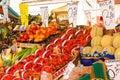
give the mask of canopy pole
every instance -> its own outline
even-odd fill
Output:
[[[32,2],[22,2],[23,4],[26,3],[30,6],[43,5],[54,4],[65,3],[74,2],[72,1],[46,1],[42,2],[36,1],[35,2],[31,1]],[[77,2],[77,1],[76,0],[76,2]]]

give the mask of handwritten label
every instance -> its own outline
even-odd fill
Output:
[[[20,15],[22,23],[22,25],[23,25],[27,26],[28,24],[28,4],[21,4],[19,5],[20,9]]]
[[[107,0],[104,2],[100,2],[100,6],[102,11],[102,15],[104,20],[104,24],[107,30],[108,29],[114,29],[115,27],[115,11],[114,4],[114,0]]]
[[[113,80],[119,80],[120,78],[120,60],[106,60],[105,62],[107,66],[108,72],[110,76],[110,79]]]
[[[78,4],[76,3],[68,3],[68,12],[69,24],[72,24],[74,28],[75,27],[76,27],[77,18],[77,14]]]
[[[91,21],[91,11],[90,10],[86,10],[84,11],[88,21]]]
[[[69,62],[69,63],[66,69],[65,70],[64,74],[63,72],[64,77],[62,78],[67,79],[68,79],[70,74],[72,70],[75,66],[72,62]]]
[[[3,12],[4,16],[3,17],[4,21],[8,21],[8,7],[7,2],[2,4]]]
[[[42,7],[40,8],[41,10],[42,22],[43,27],[48,27],[48,7],[46,6],[47,7]]]

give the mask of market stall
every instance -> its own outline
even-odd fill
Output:
[[[9,27],[4,29],[6,31],[2,35],[5,39],[1,39],[1,48],[2,46],[0,57],[0,79],[3,80],[59,80],[97,80],[95,79],[102,80],[119,80],[120,76],[119,69],[120,65],[119,60],[120,62],[120,26],[115,27],[116,25],[115,20],[115,15],[114,11],[118,11],[114,7],[114,1],[108,0],[103,1],[98,3],[97,0],[93,3],[89,0],[75,1],[47,1],[37,1],[30,0],[32,1],[21,1],[20,7],[21,27],[12,32],[13,31]],[[39,17],[39,20],[35,20],[36,16],[32,18],[29,23],[30,16],[29,18],[29,12],[30,6],[35,6],[40,4],[40,14],[36,17]],[[48,11],[49,7],[49,4],[60,4],[65,2],[64,6],[63,4],[58,8]],[[68,21],[66,26],[64,22],[61,26],[60,20],[64,20]],[[81,21],[85,22],[89,21],[89,24],[81,24]],[[115,0],[115,4],[119,5],[119,0]],[[13,15],[19,17],[15,12]],[[63,15],[68,18],[62,18]],[[108,15],[105,14],[107,10]],[[12,10],[10,7],[8,10]],[[63,25],[67,27],[63,28]],[[10,30],[10,33],[6,33]],[[94,20],[94,23],[91,22]],[[48,15],[50,11],[50,15]],[[85,16],[81,17],[78,16]]]

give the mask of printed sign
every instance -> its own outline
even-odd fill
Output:
[[[40,8],[41,10],[42,22],[43,27],[48,27],[48,7],[46,6],[47,7],[42,7]]]
[[[113,80],[119,80],[120,78],[120,60],[106,60],[105,62],[107,66],[108,72],[110,76],[110,79]]]
[[[23,25],[27,26],[28,24],[28,4],[21,4],[19,5],[20,9],[20,15],[22,23],[22,25]]]
[[[90,10],[86,10],[84,11],[88,21],[91,21],[91,11]]]
[[[62,78],[67,79],[68,79],[70,74],[72,70],[75,66],[72,62],[69,62],[69,63],[66,69],[65,70],[64,74],[63,72],[64,77]]]
[[[101,9],[104,22],[104,24],[107,30],[108,29],[114,29],[115,27],[115,11],[114,4],[114,0],[107,0],[103,2],[100,2],[100,5]]]
[[[68,12],[69,24],[72,24],[73,27],[76,27],[77,17],[77,15],[78,3],[68,3]]]
[[[8,7],[7,0],[2,0],[2,7],[4,16],[3,17],[4,21],[8,21]]]

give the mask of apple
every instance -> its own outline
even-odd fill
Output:
[[[22,80],[22,78],[15,78],[12,80]]]
[[[64,39],[60,39],[58,38],[56,39],[55,39],[53,43],[57,45],[58,45],[62,44],[63,40]]]
[[[67,54],[65,54],[62,56],[66,64],[67,62],[68,64],[69,59],[69,55]]]
[[[22,39],[24,37],[24,33],[21,33],[20,36]]]
[[[39,28],[37,31],[36,29],[36,34],[41,34],[41,30]]]
[[[15,65],[14,64],[15,68],[20,69],[22,69],[26,63],[27,61],[24,60],[19,62]]]
[[[48,66],[52,63],[51,62],[49,58],[44,58],[44,60],[42,64],[42,65],[47,66]]]
[[[37,50],[36,50],[35,54],[37,57],[42,56],[45,51],[44,49],[39,49]]]
[[[24,70],[28,70],[33,68],[31,67],[35,64],[31,61],[27,62],[24,66]]]
[[[22,77],[21,74],[24,70],[22,69],[18,69],[13,75],[18,78],[21,78]]]
[[[91,35],[87,35],[86,40],[87,41],[89,42],[91,39]]]
[[[46,50],[42,55],[42,58],[49,58],[50,55],[54,53],[50,50]]]
[[[59,68],[60,56],[59,58],[58,54],[51,54],[50,56],[51,64],[55,66],[56,70],[57,69]]]
[[[2,80],[12,80],[16,77],[15,76],[8,74],[4,75],[1,79]]]
[[[27,79],[28,80],[30,75],[29,72],[29,70],[24,70],[22,73],[22,79]]]
[[[24,39],[27,40],[29,39],[29,35],[28,34],[24,34]]]
[[[70,28],[66,30],[66,34],[73,34],[73,29]]]
[[[51,43],[46,46],[46,50],[53,50],[53,47],[55,47],[55,44],[53,43]]]
[[[42,64],[44,60],[44,58],[38,57],[34,60],[34,64],[41,63]]]
[[[35,54],[31,54],[27,56],[24,60],[28,62],[30,61],[34,61],[35,60],[37,56]]]
[[[31,30],[27,30],[26,33],[27,34],[29,35],[33,33],[32,32]]]
[[[21,37],[18,37],[17,40],[19,43],[21,41]]]
[[[0,80],[1,80],[1,79],[5,74],[4,73],[0,73]]]
[[[6,73],[9,74],[13,75],[17,70],[17,69],[14,65],[10,67],[6,70]]]
[[[70,47],[68,46],[64,46],[62,49],[62,53],[70,53]]]
[[[21,38],[21,42],[25,42],[26,40],[27,39]]]
[[[43,71],[50,73],[53,73],[54,71],[52,67],[50,66],[45,66],[42,68],[42,72]]]
[[[37,63],[32,66],[32,69],[35,73],[39,73],[40,75],[43,65],[41,64]]]
[[[65,58],[64,60],[63,56],[61,56],[59,62],[60,67],[61,66],[65,65]]]

